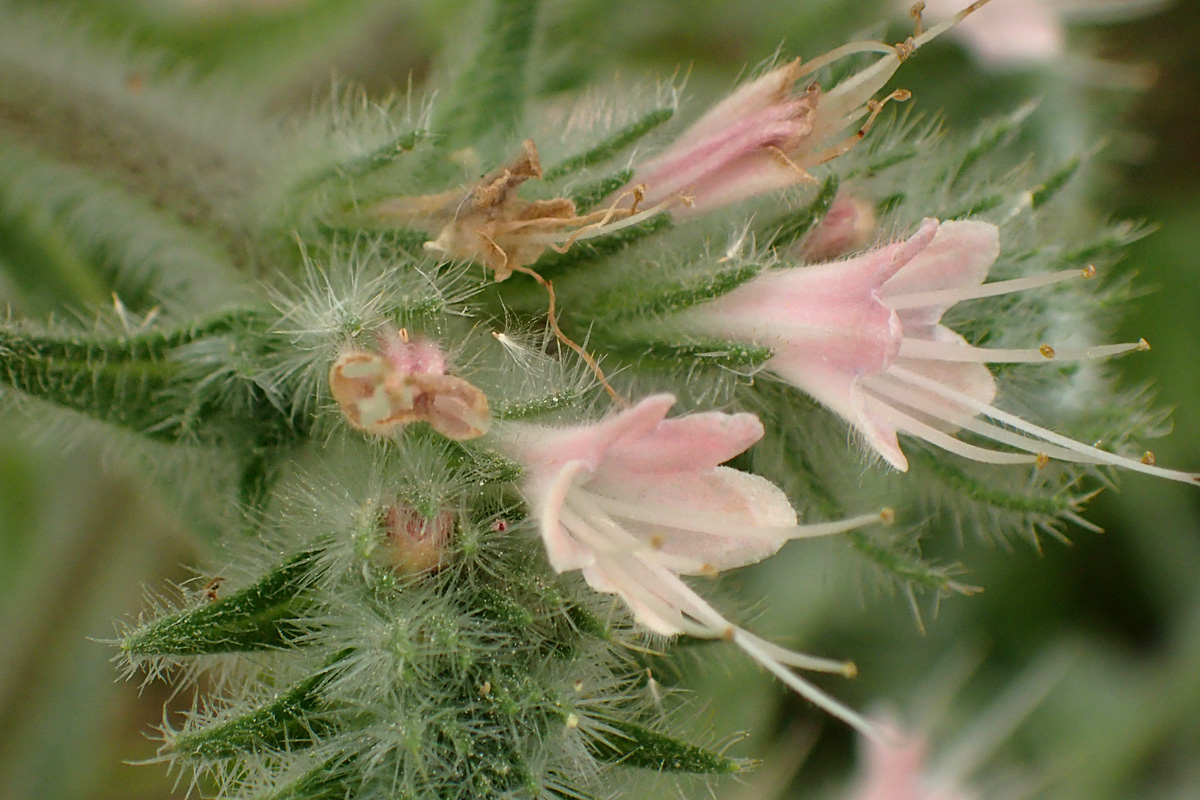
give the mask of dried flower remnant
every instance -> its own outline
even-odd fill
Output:
[[[914,52],[988,2],[979,0],[944,22],[895,46],[873,41],[850,42],[806,63],[797,58],[740,87],[704,114],[660,154],[637,169],[630,185],[646,186],[645,202],[654,204],[687,195],[692,201],[675,215],[693,215],[813,179],[808,170],[847,152],[863,139],[888,100],[907,100],[911,93],[899,89],[879,100],[874,99],[901,65]],[[827,92],[814,82],[795,88],[818,70],[845,57],[863,53],[884,54],[871,65],[842,80]]]
[[[448,439],[465,440],[483,435],[491,426],[487,399],[483,392],[465,380],[447,374],[444,354],[436,344],[426,339],[410,339],[406,332],[402,330],[380,336],[382,353],[356,349],[343,352],[334,363],[329,374],[330,388],[346,419],[354,427],[368,433],[385,436],[412,422],[425,421]]]
[[[529,201],[516,196],[519,189],[527,180],[541,178],[543,174],[537,149],[532,140],[525,140],[523,153],[510,163],[488,175],[472,186],[436,194],[385,200],[368,210],[368,216],[381,221],[415,226],[435,236],[425,247],[453,259],[480,263],[492,270],[496,282],[505,280],[515,271],[525,271],[548,247],[563,252],[576,241],[610,233],[658,214],[676,200],[671,200],[645,210],[639,210],[641,189],[633,186],[626,194],[633,199],[628,208],[609,208],[578,216],[573,201],[567,198]]]
[[[665,419],[676,398],[664,393],[645,398],[632,407],[592,425],[552,427],[510,423],[497,430],[503,447],[525,466],[523,492],[538,523],[551,566],[559,573],[578,569],[594,590],[620,596],[638,622],[657,634],[729,639],[803,697],[869,734],[867,721],[795,674],[789,667],[852,675],[853,665],[787,651],[730,623],[681,579],[680,575],[714,575],[723,570],[754,563],[776,552],[788,540],[836,534],[887,519],[890,512],[870,514],[831,523],[798,526],[796,514],[783,492],[764,478],[719,465],[746,450],[763,435],[763,427],[755,415],[706,412]]]
[[[975,347],[939,321],[946,310],[958,302],[1022,291],[1094,274],[1093,267],[1007,281],[982,283],[1000,251],[997,227],[978,221],[940,222],[927,218],[912,237],[846,260],[766,272],[720,298],[683,313],[682,321],[700,331],[767,346],[775,350],[765,369],[802,390],[851,423],[878,454],[899,471],[909,466],[897,440],[900,431],[962,456],[985,463],[1044,465],[1049,458],[1085,464],[1107,464],[1188,483],[1200,481],[1194,474],[1156,467],[1152,459],[1121,456],[1075,441],[992,406],[997,390],[987,363],[1037,363],[1100,358],[1150,348],[1145,342],[1072,349],[1043,346],[1027,349],[992,349]],[[991,449],[970,444],[952,435],[960,429],[1022,452]]]

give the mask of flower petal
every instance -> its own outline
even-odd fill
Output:
[[[745,451],[764,435],[763,425],[755,415],[746,413],[732,414],[717,412],[703,412],[660,421],[656,427],[637,436],[625,435],[613,443],[605,462],[605,471],[612,470],[653,473],[685,471],[693,472],[712,468]]]
[[[935,228],[936,232],[929,243],[881,286],[880,294],[886,304],[889,297],[978,286],[985,280],[1000,251],[998,228],[993,224],[970,220],[944,222]],[[916,328],[936,324],[951,303],[904,310],[900,315],[906,327],[906,335],[913,335]]]

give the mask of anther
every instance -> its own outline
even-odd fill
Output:
[[[1142,351],[1149,351],[1151,347],[1148,341],[1141,337],[1137,343],[1137,350]]]
[[[487,697],[490,695],[492,687],[490,681],[485,681],[479,689],[479,693],[480,697]]]
[[[853,662],[845,662],[842,668],[842,674],[847,678],[853,678],[857,677],[858,673],[857,665]]]
[[[1097,271],[1095,265],[1090,264],[1081,271],[1081,276],[1086,279],[1091,279],[1096,277]]]
[[[1050,462],[1050,457],[1044,453],[1038,453],[1035,460],[1035,465],[1037,469],[1044,469]]]
[[[659,551],[665,544],[665,537],[660,534],[651,535],[649,542],[652,548]]]
[[[577,679],[573,684],[573,690],[577,693],[583,692],[584,685],[583,681]]]
[[[1042,344],[1038,349],[1042,356],[1048,359],[1053,359],[1056,355],[1053,347],[1048,344]]]
[[[890,525],[894,523],[896,517],[894,509],[890,507],[885,507],[880,512],[880,518],[883,524]]]
[[[719,575],[719,570],[713,565],[705,563],[701,565],[699,571],[704,577],[714,578]]]
[[[1140,460],[1142,464],[1150,466],[1154,465],[1156,461],[1155,455],[1152,451],[1147,450],[1143,454]]]
[[[720,637],[727,641],[734,641],[736,634],[736,628],[729,626],[722,633]]]
[[[566,727],[569,729],[573,729],[578,728],[579,724],[579,717],[574,713],[569,713],[566,719]]]

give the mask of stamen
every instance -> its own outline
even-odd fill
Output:
[[[572,491],[563,505],[560,516],[569,532],[587,541],[583,542],[588,549],[614,554],[628,553],[648,558],[671,569],[683,572],[703,574],[710,566],[700,559],[661,552],[654,543],[641,540],[615,522],[601,509],[582,495],[587,494],[576,489]]]
[[[899,410],[876,397],[868,396],[867,400],[873,409],[903,432],[913,435],[950,452],[981,463],[1006,464],[1026,464],[1035,463],[1037,457],[1018,453],[1007,453],[974,446],[962,441]],[[877,387],[871,386],[873,392]]]
[[[936,342],[930,340],[903,338],[899,352],[900,357],[962,363],[1043,363],[1054,360],[1080,360],[1104,358],[1129,352],[1149,350],[1149,345],[1145,341],[1083,348],[1055,348],[1046,344],[1037,348],[1021,349],[981,348],[954,342]]]
[[[851,662],[841,661],[817,657],[789,650],[774,644],[744,630],[744,635],[752,639],[766,652],[776,660],[786,665],[806,670],[841,675],[848,678],[857,677],[857,666]]]
[[[917,49],[947,30],[956,25],[968,16],[987,4],[991,0],[978,0],[960,11],[952,17],[913,37],[911,41],[913,48]]]
[[[1094,458],[1101,463],[1123,467],[1147,474],[1187,483],[1200,484],[1200,475],[1143,464],[1140,460],[1118,455],[1086,445],[1028,422],[967,395],[897,365],[893,365],[888,371],[889,375],[953,401],[1011,427],[1062,447],[1074,453]]]
[[[938,413],[927,408],[929,397],[901,384],[890,381],[885,377],[871,381],[870,390],[905,405],[918,412],[1001,443],[1024,450],[1034,455],[1033,463],[1040,469],[1046,467],[1051,457],[1079,463],[1100,463],[1098,459],[1093,459],[1017,433],[981,420],[976,415],[966,414]]]
[[[976,286],[894,295],[885,295],[883,299],[886,305],[895,310],[936,306],[951,306],[961,301],[1001,295],[1045,286],[1076,278],[1089,278],[1095,276],[1095,267],[1090,267],[1084,270],[1066,270],[1044,275],[989,283]]]
[[[830,697],[791,671],[762,648],[756,638],[741,629],[736,629],[733,641],[754,660],[778,678],[794,691],[820,708],[844,721],[866,737],[876,741],[882,741],[882,734],[864,718],[849,708]]]
[[[812,538],[838,534],[881,522],[883,514],[877,512],[831,522],[780,527],[770,526],[748,526],[745,518],[729,517],[659,506],[642,506],[585,490],[573,489],[572,494],[583,493],[605,510],[617,517],[697,533],[730,538],[742,536],[782,541],[805,538]]]

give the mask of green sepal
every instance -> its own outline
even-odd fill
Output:
[[[784,248],[798,241],[812,229],[827,213],[837,193],[839,182],[837,176],[831,176],[824,181],[813,200],[804,208],[778,216],[764,227],[767,232],[766,240],[769,247],[779,249]]]
[[[634,174],[633,168],[628,168],[580,186],[571,193],[570,198],[576,207],[576,213],[581,215],[587,213],[598,203],[611,195],[619,189],[629,183]]]
[[[638,141],[653,130],[673,117],[675,112],[674,107],[661,107],[653,110],[616,132],[588,150],[567,158],[544,171],[543,180],[552,181],[564,177],[581,169],[601,164],[613,158],[622,150]]]
[[[539,0],[490,0],[482,31],[485,37],[464,71],[460,74],[443,102],[436,105],[433,129],[451,146],[473,142],[492,133],[504,137],[518,130],[523,119],[527,92],[527,65],[533,44],[539,7]]]
[[[320,693],[329,678],[329,672],[323,671],[307,678],[280,695],[273,701],[235,717],[193,732],[177,735],[169,743],[173,755],[190,760],[211,760],[232,758],[251,753],[268,751],[296,751],[313,745],[326,733],[334,729],[332,724],[321,721],[319,713],[325,704]]]
[[[617,321],[675,313],[715,299],[735,289],[758,275],[763,268],[756,264],[742,264],[737,266],[700,276],[696,276],[667,285],[647,286],[633,285],[626,289],[618,290],[598,298],[589,309],[589,315],[592,319]]]
[[[762,367],[773,354],[771,348],[760,345],[728,341],[662,341],[629,339],[614,344],[614,348],[643,361],[718,367],[740,372],[754,371]]]
[[[543,278],[584,266],[599,260],[616,254],[649,237],[673,228],[673,222],[668,214],[662,213],[636,224],[593,239],[575,243],[565,252],[561,253],[549,250],[536,261],[533,267]]]
[[[1076,157],[1068,161],[1065,165],[1048,177],[1044,183],[1032,192],[1031,199],[1031,207],[1035,209],[1039,208],[1053,198],[1075,175],[1081,165],[1080,159]]]
[[[303,551],[249,586],[229,596],[155,620],[125,635],[119,643],[123,654],[135,657],[188,656],[269,650],[291,646],[305,630],[295,621],[303,611],[303,594],[311,580],[315,551]]]
[[[601,739],[594,740],[589,744],[593,756],[602,761],[619,763],[624,766],[667,772],[680,772],[700,774],[728,774],[740,772],[743,766],[739,761],[627,721],[605,720],[605,724],[615,731]]]

